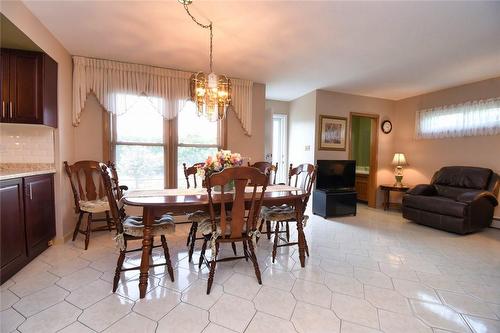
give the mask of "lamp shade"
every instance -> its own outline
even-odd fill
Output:
[[[392,165],[397,166],[407,166],[408,164],[405,156],[404,153],[395,153],[393,158]]]

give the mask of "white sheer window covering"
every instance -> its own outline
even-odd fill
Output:
[[[88,94],[94,93],[102,106],[109,112],[115,115],[129,111],[119,106],[123,104],[120,99],[128,95],[143,95],[151,99],[152,106],[166,119],[174,119],[190,98],[189,89],[189,79],[192,73],[145,65],[126,63],[115,61],[73,56],[73,125],[78,126]],[[231,79],[233,86],[232,98],[233,102],[233,109],[246,134],[251,136],[252,110],[252,93],[253,81],[238,79]],[[158,103],[152,99],[161,98],[163,102]]]
[[[455,105],[445,106],[428,109],[420,110],[416,112],[415,134],[417,139],[428,139],[454,137],[493,135],[500,134],[500,98],[492,98],[492,99],[473,101]]]

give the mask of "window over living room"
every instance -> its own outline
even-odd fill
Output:
[[[473,101],[461,104],[416,111],[416,137],[424,139],[454,137],[458,137],[500,134],[500,98],[496,98],[485,100]]]
[[[111,118],[111,154],[120,174],[120,181],[128,185],[130,189],[160,189],[172,187],[186,187],[182,164],[191,165],[198,162],[203,162],[208,155],[214,154],[222,145],[222,125],[218,122],[211,122],[203,117],[198,117],[194,104],[188,102],[175,119],[169,120],[164,119],[158,111],[164,99],[142,95],[120,94],[116,98],[118,113]]]

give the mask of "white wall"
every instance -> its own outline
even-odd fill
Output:
[[[26,35],[58,63],[58,129],[54,131],[55,139],[55,164],[56,168],[55,181],[56,219],[56,236],[57,240],[62,240],[64,236],[71,233],[75,223],[73,209],[73,200],[69,183],[62,169],[62,161],[67,160],[72,161],[74,145],[73,130],[71,122],[72,90],[72,62],[70,54],[36,17],[30,12],[22,2],[16,0],[14,1],[2,1],[1,8],[1,12]]]
[[[310,163],[314,165],[315,161],[316,123],[315,125],[316,111],[316,90],[290,102],[289,115],[289,152],[288,157],[289,163],[296,165],[304,163]]]
[[[283,114],[288,115],[289,113],[290,103],[286,101],[270,100],[266,100],[265,103],[266,110],[265,121],[265,155],[267,161],[272,162],[273,160],[272,154],[273,140],[273,114]],[[287,135],[289,130],[287,126]]]

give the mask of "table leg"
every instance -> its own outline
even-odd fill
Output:
[[[296,200],[295,204],[296,214],[297,224],[298,238],[299,256],[301,267],[305,267],[305,247],[306,245],[305,238],[302,221],[303,221],[303,205],[302,198]]]
[[[384,210],[388,210],[389,208],[390,192],[389,190],[385,190],[384,193]]]
[[[148,277],[150,261],[150,257],[149,255],[152,245],[152,226],[154,218],[154,213],[152,208],[144,207],[143,214],[143,223],[144,223],[142,247],[142,254],[140,267],[139,286],[140,294],[140,298],[145,298],[148,282]]]

